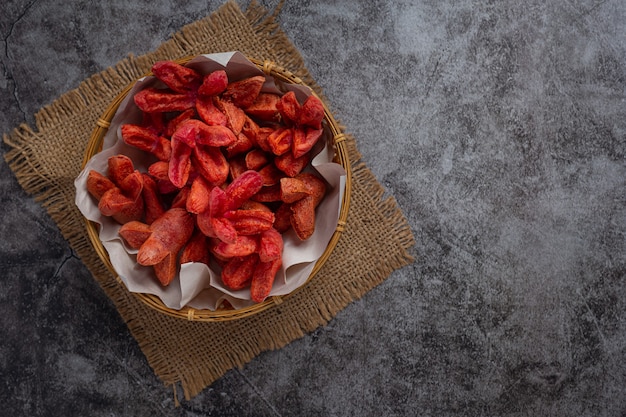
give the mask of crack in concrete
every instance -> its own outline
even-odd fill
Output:
[[[70,254],[65,257],[61,262],[53,274],[51,279],[55,280],[59,277],[60,272],[68,261],[72,259],[80,260],[76,254],[75,253],[73,249],[70,249]]]
[[[9,39],[13,33],[16,26],[26,15],[38,0],[34,0],[28,3],[20,15],[18,15],[14,22],[12,22],[6,35],[3,40],[4,42],[4,56],[8,61],[9,57]],[[3,63],[4,69],[4,75],[8,83],[12,83],[13,87],[12,95],[15,99],[18,108],[22,115],[23,120],[26,120],[27,114],[20,101],[18,92],[19,90],[17,83],[12,73],[7,65]]]
[[[252,383],[240,369],[236,369],[236,371],[239,375],[245,382],[261,400],[277,417],[281,417],[281,414],[267,398],[263,394],[256,385]]]

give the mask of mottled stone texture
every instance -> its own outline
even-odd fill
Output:
[[[172,391],[160,384],[113,307],[67,244],[43,209],[22,191],[4,161],[0,165],[0,333],[0,401],[4,415],[45,416],[174,416],[324,416],[618,416],[626,413],[626,61],[626,4],[622,1],[445,1],[286,2],[278,21],[302,53],[311,72],[322,87],[338,117],[356,137],[365,162],[405,212],[416,238],[415,263],[391,275],[390,279],[341,312],[330,324],[278,351],[264,353],[243,368],[232,370],[193,400],[174,408]],[[0,126],[5,133],[22,122],[33,123],[32,114],[89,75],[110,66],[127,55],[148,52],[181,27],[215,10],[221,2],[166,2],[8,1],[0,14]],[[272,9],[277,1],[262,2]]]

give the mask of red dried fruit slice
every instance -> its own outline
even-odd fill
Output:
[[[236,136],[228,127],[220,125],[211,126],[197,119],[190,119],[180,124],[178,128],[172,137],[172,141],[178,139],[193,147],[197,144],[216,147],[227,146],[236,141]]]
[[[156,112],[160,113],[180,111],[181,112],[194,107],[196,99],[194,95],[187,94],[175,93],[151,87],[149,87],[138,92],[133,98],[135,103],[139,109],[145,112],[152,113]]]
[[[139,249],[148,238],[152,232],[149,225],[139,221],[129,221],[120,227],[119,234],[130,247],[135,249]]]
[[[198,173],[206,179],[211,185],[220,185],[225,183],[230,172],[230,165],[220,149],[216,147],[198,145],[193,149],[192,156],[192,161]]]
[[[169,180],[175,187],[180,188],[184,187],[187,184],[191,170],[191,161],[192,147],[187,144],[187,143],[180,140],[175,136],[172,137],[172,154],[168,166],[168,176]]]
[[[293,91],[289,91],[282,96],[280,100],[276,105],[279,112],[282,118],[282,120],[286,125],[290,126],[297,122],[299,118],[300,108],[301,107]]]
[[[152,73],[168,87],[172,90],[178,93],[188,93],[197,91],[198,88],[202,82],[202,75],[192,69],[170,60],[161,61],[155,62],[152,67]]]
[[[198,97],[196,104],[196,110],[200,119],[209,125],[217,125],[226,126],[228,122],[228,119],[224,113],[219,109],[215,105],[213,97]]]
[[[202,83],[198,90],[198,94],[201,96],[215,96],[220,94],[225,91],[225,90],[228,85],[228,78],[227,73],[223,70],[217,70],[213,72],[205,75]]]
[[[137,262],[143,266],[155,265],[164,259],[168,254],[173,253],[176,257],[180,250],[187,242],[190,238],[194,229],[194,223],[192,215],[182,208],[175,208],[169,210],[162,216],[150,225],[152,233],[141,246],[137,254]]]
[[[309,195],[310,194],[310,190],[306,183],[300,179],[296,178],[287,177],[280,180],[281,194],[281,201],[288,203],[292,203],[301,199]]]
[[[222,281],[226,287],[232,290],[241,290],[248,286],[251,280],[259,260],[257,254],[253,254],[243,257],[236,257],[229,260],[224,266],[221,273],[221,277]]]
[[[278,169],[285,173],[288,177],[294,177],[301,173],[304,168],[308,165],[311,160],[312,156],[310,153],[307,153],[302,156],[298,158],[294,158],[292,152],[289,152],[282,155],[278,156],[274,159],[274,163]]]
[[[302,126],[307,126],[311,127],[315,129],[321,129],[321,124],[324,117],[324,108],[323,104],[320,99],[313,95],[310,95],[301,106],[299,115],[298,116],[297,123]]]
[[[154,271],[157,278],[162,286],[167,286],[172,282],[176,275],[178,269],[177,256],[173,253],[168,253],[166,257],[162,260],[153,266]]]
[[[225,191],[219,187],[215,187],[211,190],[210,197],[209,195],[210,201],[209,208],[211,217],[219,217],[223,215],[228,209],[229,202],[229,198]]]
[[[274,215],[272,212],[256,210],[247,210],[239,209],[237,210],[227,211],[224,215],[225,218],[229,220],[238,234],[243,235],[255,235],[265,231],[272,227],[274,220]]]
[[[286,153],[291,150],[292,142],[292,130],[288,128],[282,127],[273,131],[267,138],[267,142],[271,150],[274,155],[282,155]]]
[[[133,199],[125,195],[120,188],[116,187],[106,191],[100,200],[99,199],[98,207],[101,213],[105,216],[111,217],[119,223],[123,224],[134,220],[139,221],[143,219],[144,211],[144,206],[143,199],[139,196]]]
[[[114,183],[106,176],[92,169],[88,174],[86,186],[87,186],[87,190],[95,199],[99,201],[104,193],[109,190],[116,187]]]
[[[236,136],[240,134],[246,122],[246,116],[243,110],[239,107],[233,103],[227,100],[222,100],[216,97],[215,100],[215,104],[220,111],[226,116],[227,121],[226,126],[229,127]]]
[[[189,194],[186,201],[186,209],[191,213],[197,214],[208,210],[209,208],[210,201],[209,197],[212,186],[201,176],[197,176],[193,181],[191,185]]]
[[[311,237],[315,229],[315,209],[323,198],[326,188],[324,181],[313,174],[303,173],[297,177],[305,182],[310,191],[310,195],[303,198],[291,204],[291,224],[299,239],[306,240]]]
[[[216,243],[211,249],[213,253],[223,259],[246,256],[253,254],[258,251],[258,239],[254,236],[238,235],[234,243],[228,243],[221,241]]]
[[[282,264],[282,259],[280,258],[269,262],[260,262],[255,269],[251,283],[250,288],[251,299],[256,302],[259,303],[263,302],[270,294],[276,275]]]
[[[254,201],[264,203],[278,202],[281,201],[280,184],[279,183],[269,186],[264,186],[254,195],[250,198]]]
[[[278,232],[283,233],[291,228],[291,208],[289,203],[283,203],[276,209],[274,213],[275,217],[274,225],[273,226]]]
[[[262,176],[263,180],[263,186],[271,186],[279,183],[281,179],[286,175],[281,171],[273,164],[268,164],[258,171],[261,176]]]
[[[238,208],[247,200],[257,193],[263,186],[263,178],[257,171],[249,170],[241,174],[233,181],[232,181],[224,191],[228,198],[228,202],[226,210],[233,210]]]
[[[190,239],[183,248],[180,254],[179,263],[183,264],[191,262],[202,263],[209,265],[210,258],[209,251],[209,247],[206,236],[200,231],[196,229]]]
[[[164,205],[156,182],[149,174],[142,174],[143,186],[142,195],[144,200],[145,212],[145,223],[150,224],[163,215],[165,211]]]
[[[232,223],[228,219],[221,217],[211,217],[210,222],[211,228],[216,238],[217,238],[222,242],[228,244],[234,244],[237,242],[238,234]]]
[[[281,233],[274,228],[269,228],[268,230],[264,231],[260,234],[259,247],[258,255],[260,260],[263,262],[268,262],[276,260],[282,257],[284,242]]]
[[[168,121],[165,128],[165,134],[169,139],[174,134],[179,124],[186,120],[190,119],[195,118],[196,114],[196,109],[191,108],[180,113]]]
[[[107,162],[108,168],[107,176],[115,185],[119,186],[124,179],[135,171],[134,166],[132,160],[128,156],[124,155],[115,155],[108,158]]]
[[[265,82],[265,77],[260,75],[247,78],[242,80],[229,83],[222,96],[240,108],[245,108],[253,104],[260,92]]]
[[[260,149],[256,148],[248,152],[245,156],[245,164],[247,169],[252,170],[258,170],[270,163],[270,158],[268,154]]]
[[[185,186],[184,188],[178,189],[176,194],[173,199],[170,205],[170,209],[173,208],[181,208],[186,209],[187,202],[190,191],[190,186]]]
[[[160,160],[166,161],[169,160],[171,153],[171,145],[169,140],[160,136],[152,129],[141,126],[129,124],[121,125],[121,134],[123,141],[129,145],[154,155]]]
[[[303,156],[310,151],[317,142],[318,142],[322,135],[324,129],[305,128],[301,127],[299,128],[294,128],[293,142],[292,147],[292,153],[295,159]]]
[[[260,93],[252,104],[245,109],[245,112],[249,115],[259,120],[264,121],[274,122],[278,121],[279,112],[278,111],[277,104],[280,100],[280,96],[278,94],[270,93]]]
[[[246,152],[253,148],[255,144],[248,136],[243,133],[239,133],[237,136],[237,140],[226,148],[226,151],[229,158]]]

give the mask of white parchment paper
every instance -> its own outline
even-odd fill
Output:
[[[108,253],[113,266],[128,290],[134,292],[157,295],[168,308],[179,309],[187,306],[199,309],[216,310],[224,300],[228,300],[236,309],[252,305],[249,289],[234,291],[228,289],[221,283],[219,266],[213,264],[209,267],[200,263],[190,263],[181,265],[179,274],[167,288],[160,285],[151,267],[140,266],[136,261],[136,251],[126,247],[118,232],[121,226],[112,219],[102,215],[98,209],[96,200],[89,195],[86,188],[87,175],[91,169],[106,175],[108,157],[119,154],[129,155],[139,171],[146,172],[149,165],[155,161],[152,156],[125,144],[121,138],[120,127],[126,123],[140,123],[142,119],[141,113],[131,98],[142,89],[160,83],[155,77],[146,77],[137,81],[112,118],[110,127],[103,140],[103,150],[91,158],[75,181],[76,193],[76,204],[83,215],[88,219],[99,224],[99,237]],[[317,208],[315,232],[308,241],[300,241],[292,230],[284,234],[283,266],[277,275],[270,296],[289,294],[305,283],[316,262],[324,252],[336,228],[345,186],[346,173],[342,166],[332,161],[334,154],[330,132],[326,126],[324,134],[314,150],[317,154],[308,168],[320,174],[328,183],[327,195]],[[222,69],[226,71],[231,82],[255,75],[265,75],[239,51],[194,57],[187,65],[203,74]],[[293,90],[301,103],[311,94],[310,89],[304,86],[278,83],[270,76],[266,76],[266,82],[262,91],[282,93]]]

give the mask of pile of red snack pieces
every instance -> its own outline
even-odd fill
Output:
[[[200,262],[208,264],[212,258],[221,268],[221,279],[227,288],[238,290],[249,287],[252,301],[261,302],[270,294],[276,273],[282,265],[283,233],[292,228],[299,239],[306,240],[314,233],[315,209],[326,193],[326,182],[311,170],[303,171],[311,161],[313,147],[322,136],[323,104],[312,94],[301,104],[292,91],[280,94],[260,92],[266,79],[260,75],[230,82],[225,71],[218,70],[205,75],[172,61],[159,61],[152,66],[152,73],[163,84],[142,89],[134,97],[134,102],[143,114],[142,124],[125,124],[121,126],[121,136],[125,143],[151,154],[154,161],[145,172],[138,172],[129,156],[121,155],[110,156],[106,175],[93,170],[88,173],[87,190],[97,200],[100,212],[122,224],[119,234],[130,247],[137,249],[137,263],[152,268],[163,287],[169,285],[185,262]]]

